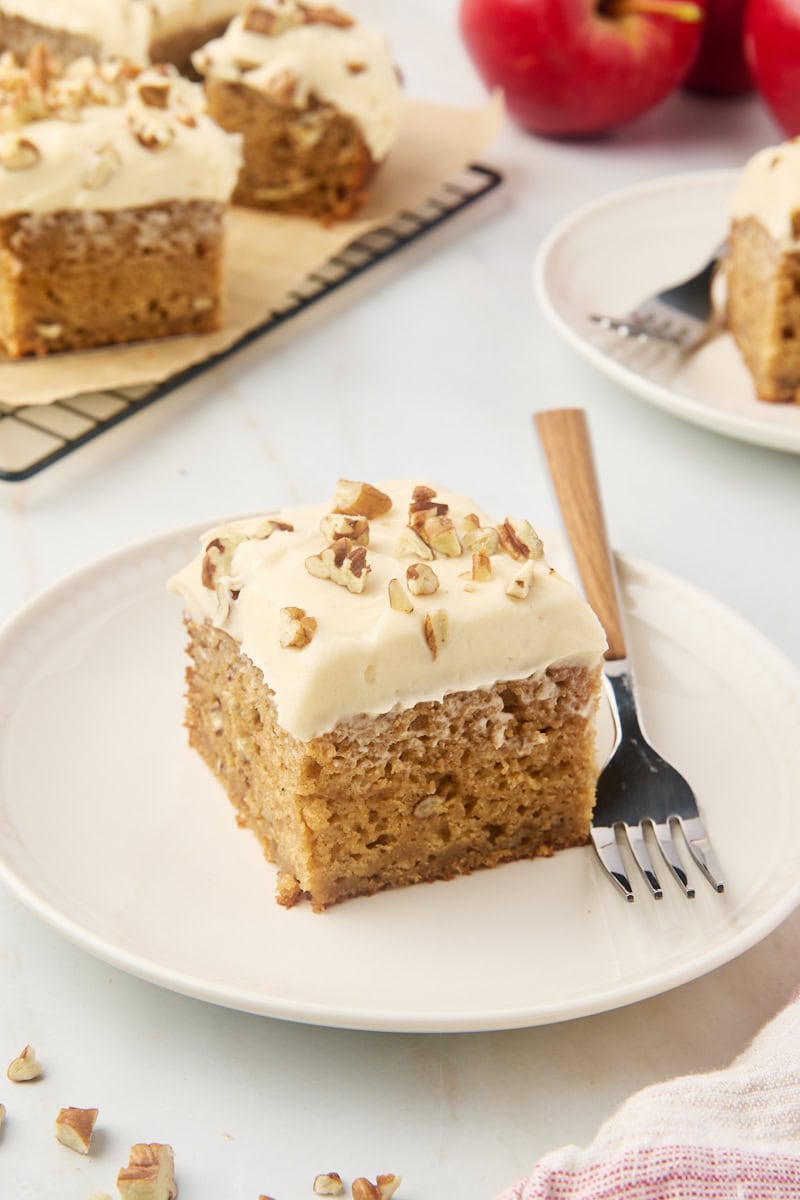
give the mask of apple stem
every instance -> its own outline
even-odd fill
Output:
[[[644,13],[668,16],[687,23],[698,23],[705,19],[705,11],[691,0],[607,0],[601,5],[604,15],[615,17]]]

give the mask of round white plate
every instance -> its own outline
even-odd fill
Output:
[[[660,343],[641,344],[604,331],[590,321],[591,314],[622,316],[644,298],[692,275],[703,265],[727,234],[730,197],[739,173],[733,169],[667,178],[619,191],[578,210],[560,223],[541,245],[534,266],[535,291],[543,311],[563,337],[594,366],[638,396],[684,420],[734,438],[800,454],[800,404],[770,404],[756,399],[750,378],[730,334],[722,332],[692,356],[686,357]]]
[[[641,895],[627,906],[603,876],[589,848],[343,903],[319,915],[303,904],[287,911],[273,901],[274,873],[251,834],[237,828],[230,803],[198,757],[188,749],[182,725],[183,633],[176,599],[165,592],[165,579],[195,551],[200,529],[192,527],[133,546],[72,575],[31,603],[0,635],[0,876],[21,900],[80,946],[126,971],[186,994],[243,1010],[312,1023],[364,1029],[438,1031],[502,1029],[555,1021],[610,1009],[666,990],[724,963],[768,934],[800,902],[800,834],[796,793],[800,770],[800,676],[757,632],[707,597],[650,566],[622,559],[622,578],[644,710],[652,739],[693,783],[726,874],[727,892],[719,897],[698,877],[696,899],[687,902],[670,883],[660,904]],[[609,745],[608,713],[601,721],[601,742]]]

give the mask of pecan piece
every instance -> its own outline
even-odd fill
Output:
[[[413,605],[401,583],[397,578],[393,578],[389,581],[388,588],[388,592],[390,607],[395,611],[409,614],[414,611]]]
[[[543,556],[543,545],[540,538],[528,521],[516,521],[506,516],[505,522],[497,530],[501,548],[514,558],[521,561],[529,558],[538,559]]]
[[[316,1195],[327,1196],[336,1196],[342,1194],[343,1190],[343,1183],[340,1175],[336,1172],[319,1173],[314,1179],[313,1190]]]
[[[533,581],[535,568],[533,560],[529,559],[520,565],[519,569],[506,589],[506,594],[513,598],[524,599],[529,594],[531,585]]]
[[[279,613],[280,625],[280,646],[287,648],[302,648],[309,644],[317,628],[317,623],[316,619],[307,615],[304,609],[292,606],[282,608]]]
[[[42,1068],[36,1057],[35,1051],[31,1045],[26,1045],[19,1055],[10,1063],[7,1069],[7,1078],[13,1082],[27,1082],[39,1079],[42,1075]]]
[[[337,539],[318,555],[308,557],[305,561],[305,567],[309,574],[320,579],[328,579],[354,593],[363,593],[367,576],[371,569],[366,560],[366,547],[356,546],[346,536]]]
[[[439,587],[439,580],[434,570],[425,563],[413,563],[406,569],[406,577],[409,590],[413,595],[426,595],[435,593]]]
[[[384,515],[389,512],[392,506],[392,501],[390,496],[366,482],[340,479],[336,486],[332,511],[339,514],[358,515],[371,519]]]
[[[435,661],[440,651],[446,642],[449,634],[449,618],[445,609],[438,609],[430,612],[424,618],[423,629],[425,640]]]
[[[93,1133],[99,1110],[95,1108],[86,1109],[82,1108],[69,1107],[61,1109],[55,1122],[55,1133],[57,1140],[70,1149],[82,1154],[89,1154]]]
[[[330,543],[340,537],[348,537],[355,545],[369,546],[369,524],[366,517],[337,513],[331,513],[322,518],[319,529]]]
[[[128,1166],[119,1170],[117,1178],[117,1187],[122,1200],[175,1200],[178,1194],[174,1171],[173,1147],[165,1144],[137,1144],[131,1147]]]

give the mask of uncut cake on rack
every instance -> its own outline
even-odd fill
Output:
[[[414,480],[374,486],[342,479],[329,503],[223,525],[204,534],[198,554],[168,585],[182,599],[189,638],[186,723],[190,741],[226,789],[242,823],[256,834],[268,859],[278,865],[276,899],[287,908],[306,897],[317,911],[348,897],[428,880],[437,880],[582,844],[588,836],[596,778],[594,729],[605,641],[598,620],[576,590],[547,564],[540,539],[527,521],[508,518],[498,524],[463,496]]]

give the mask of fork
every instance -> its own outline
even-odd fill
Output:
[[[717,270],[727,251],[727,243],[723,242],[717,248],[709,260],[697,273],[680,283],[644,299],[622,318],[592,313],[590,319],[604,329],[615,332],[622,337],[643,340],[656,340],[673,344],[687,354],[707,340],[715,328],[712,301],[712,283]]]
[[[717,893],[724,890],[721,872],[690,785],[678,771],[655,751],[642,733],[631,666],[628,657],[614,562],[608,540],[585,414],[582,409],[568,408],[537,412],[534,418],[587,600],[597,615],[607,637],[605,680],[615,725],[615,745],[598,781],[591,837],[602,867],[627,901],[634,901],[634,891],[619,847],[627,845],[653,898],[662,899],[663,891],[644,835],[649,828],[670,871],[687,899],[696,895],[681,860],[673,833],[679,829],[694,862]]]

